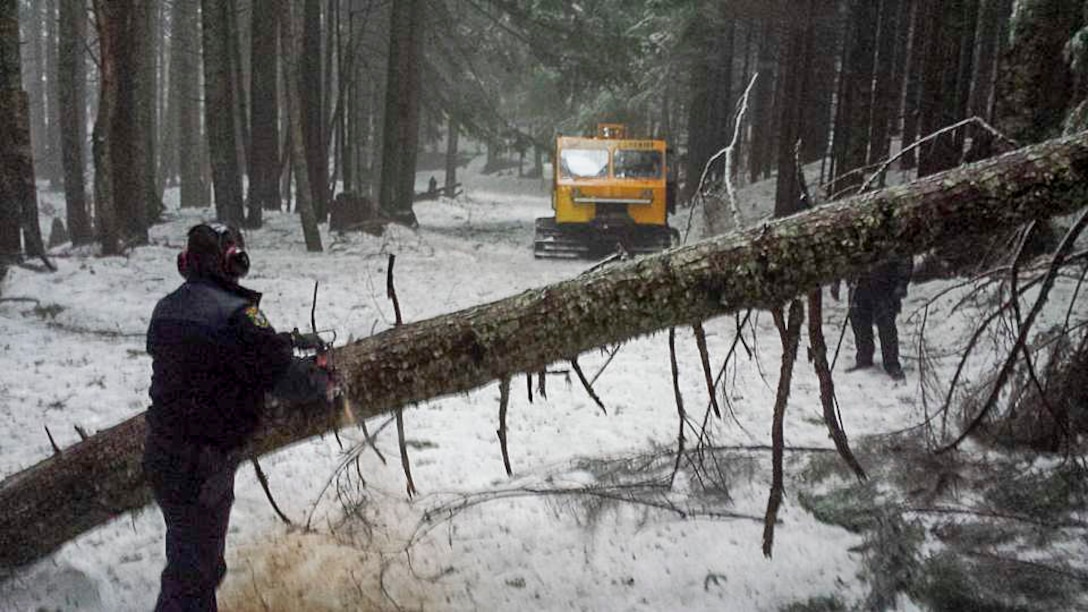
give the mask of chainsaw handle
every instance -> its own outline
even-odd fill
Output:
[[[326,349],[328,345],[318,333],[302,333],[296,327],[290,334],[292,345],[294,348],[305,351],[322,351]]]

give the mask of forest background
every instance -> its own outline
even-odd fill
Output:
[[[484,173],[515,167],[519,176],[543,177],[553,135],[590,132],[599,120],[623,122],[636,134],[665,138],[674,146],[684,202],[700,215],[702,236],[715,236],[740,224],[729,209],[737,186],[774,179],[773,215],[783,217],[811,204],[855,194],[886,181],[884,161],[895,155],[895,170],[919,178],[1085,127],[1085,4],[1054,0],[919,0],[764,2],[425,2],[207,0],[203,2],[10,0],[1,4],[3,121],[4,192],[0,198],[0,250],[6,267],[40,258],[51,267],[37,218],[38,188],[64,191],[65,224],[53,226],[49,243],[98,256],[117,256],[151,243],[152,229],[168,209],[163,192],[176,186],[181,210],[214,206],[214,218],[258,230],[269,211],[295,211],[309,251],[323,250],[322,232],[339,192],[371,198],[384,222],[414,226],[417,170],[440,169],[451,192],[463,163],[462,136],[487,151]],[[923,274],[948,277],[982,270],[980,250],[945,249],[921,261]],[[1019,257],[1015,244],[1055,246],[1060,227],[1033,228],[1018,238],[984,236],[963,243]],[[1052,418],[1058,441],[1047,449],[1067,452],[1076,439],[1072,413]],[[1083,368],[1083,331],[1053,363]],[[813,169],[809,194],[798,176],[800,167]]]

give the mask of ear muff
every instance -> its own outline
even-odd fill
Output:
[[[189,260],[189,255],[187,250],[179,252],[176,260],[177,270],[182,277],[188,279],[191,272],[191,266]]]
[[[234,244],[230,244],[223,254],[222,263],[224,272],[228,277],[237,278],[242,278],[247,274],[250,266],[250,261],[248,255],[244,249]]]

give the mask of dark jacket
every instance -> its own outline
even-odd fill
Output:
[[[908,286],[912,276],[913,263],[911,257],[894,257],[875,264],[865,273],[858,277],[858,287],[864,290],[869,291],[875,296],[887,298],[901,298],[906,295]]]
[[[258,309],[260,294],[232,283],[210,278],[196,278],[186,282],[156,304],[147,335],[147,349],[153,359],[153,372],[150,394],[153,404],[148,410],[147,419],[151,433],[168,443],[207,445],[230,451],[242,446],[257,426],[265,395],[285,379],[303,376],[294,356],[289,334],[277,334]]]

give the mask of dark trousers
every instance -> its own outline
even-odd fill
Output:
[[[867,281],[863,280],[858,282],[851,295],[850,308],[851,325],[855,338],[857,366],[872,365],[875,350],[873,328],[875,322],[879,335],[884,369],[889,372],[901,370],[896,323],[896,319],[901,307],[901,301],[890,288],[886,290]]]
[[[233,487],[237,460],[215,447],[169,444],[150,435],[146,445],[144,466],[156,500],[162,511],[167,529],[165,548],[167,564],[161,575],[161,587],[155,610],[162,612],[217,611],[216,589],[226,573],[224,554],[230,511],[234,500]]]

